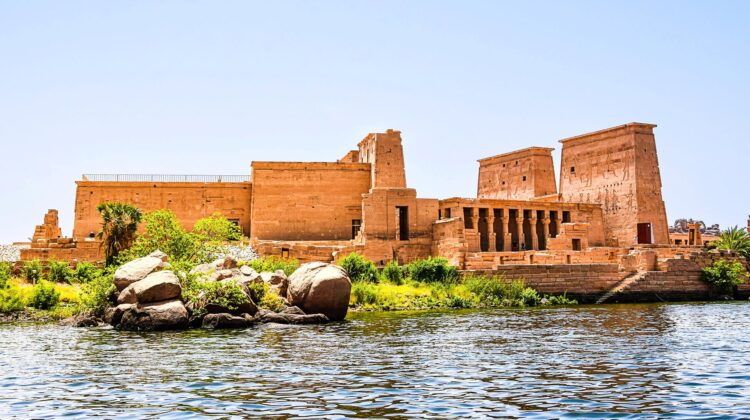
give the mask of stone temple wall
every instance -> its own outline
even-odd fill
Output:
[[[669,238],[665,208],[661,192],[661,182],[653,130],[656,125],[631,123],[624,125],[559,141],[563,144],[560,181],[560,193],[564,201],[601,204],[603,209],[606,241],[609,246],[627,246],[640,243],[669,244]],[[639,236],[639,224],[641,224],[641,233]],[[647,238],[642,238],[645,230]]]
[[[553,195],[557,193],[553,162],[551,154],[552,148],[533,147],[478,160],[479,168],[477,198],[484,199],[510,199],[521,200]]]

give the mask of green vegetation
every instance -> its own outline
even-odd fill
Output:
[[[450,283],[455,282],[458,278],[458,274],[456,268],[450,265],[447,259],[440,257],[428,257],[427,259],[417,260],[407,265],[407,269],[410,277],[414,281],[430,283]]]
[[[731,293],[734,286],[744,283],[749,276],[743,265],[738,261],[729,261],[722,259],[702,269],[702,279],[714,287],[720,292],[725,293]]]
[[[137,228],[142,216],[141,210],[129,204],[112,202],[106,202],[98,205],[97,207],[102,219],[102,227],[100,232],[98,233],[97,238],[103,241],[104,251],[107,265],[112,264],[117,256],[132,245],[136,234]]]
[[[89,262],[79,262],[76,267],[73,273],[73,281],[76,282],[85,284],[90,282],[101,275],[102,271],[98,269],[95,265]]]
[[[349,277],[353,282],[360,281],[376,283],[379,278],[378,271],[374,264],[359,254],[353,252],[337,261],[337,264],[343,268],[347,273]]]
[[[36,260],[26,261],[23,265],[22,272],[25,279],[32,282],[32,283],[37,281],[41,278],[43,273],[41,261],[34,259]]]
[[[279,269],[284,271],[287,276],[291,275],[300,265],[299,261],[295,259],[288,259],[272,256],[268,256],[249,261],[243,262],[240,264],[246,265],[258,272],[274,272]]]
[[[79,300],[80,310],[89,311],[97,315],[101,315],[109,304],[114,304],[116,288],[113,281],[113,273],[109,272],[100,272],[99,275],[82,285]]]
[[[243,291],[241,286],[236,281],[204,281],[198,280],[191,283],[187,289],[183,291],[183,296],[187,302],[192,303],[194,314],[204,314],[208,305],[215,305],[233,311],[237,309],[242,305],[248,302],[248,297]]]
[[[563,305],[578,304],[575,300],[569,299],[565,296],[540,296],[534,289],[526,287],[522,279],[509,280],[501,276],[471,276],[461,279],[454,267],[449,266],[447,260],[440,258],[430,258],[416,261],[405,267],[400,267],[395,263],[389,263],[380,274],[378,283],[368,280],[353,280],[350,307],[365,310],[417,310],[443,308],[517,307],[524,307],[544,305]],[[360,256],[356,261],[362,265]]]
[[[70,267],[69,263],[62,261],[49,260],[47,263],[47,271],[48,269],[47,278],[48,280],[55,283],[70,283],[74,275],[73,271]]]
[[[11,278],[12,274],[12,265],[7,262],[0,262],[0,290],[4,289],[8,284]]]
[[[404,278],[404,271],[402,267],[400,267],[396,261],[391,261],[384,267],[382,271],[380,276],[382,280],[390,283],[395,285],[399,285],[403,284]]]
[[[60,301],[60,292],[56,290],[55,285],[50,282],[42,280],[34,286],[29,305],[37,309],[47,310],[57,306]]]
[[[746,230],[737,226],[729,228],[721,233],[719,239],[711,243],[711,247],[721,250],[728,250],[733,251],[744,257],[750,257],[750,236]]]
[[[193,233],[194,233],[203,237],[209,241],[237,241],[242,238],[242,234],[238,225],[228,220],[219,213],[214,213],[211,216],[198,220],[193,227]]]

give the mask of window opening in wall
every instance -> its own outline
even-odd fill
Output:
[[[409,238],[408,210],[407,206],[397,206],[399,221],[399,240],[408,240]]]
[[[361,219],[353,219],[352,222],[352,239],[355,239],[359,233],[361,229]]]
[[[442,210],[440,209],[438,209],[438,220],[441,220],[442,218]]]
[[[450,208],[446,208],[445,211],[445,217],[447,218],[451,218],[451,210]]]
[[[571,216],[570,211],[563,211],[562,218],[562,222],[565,223],[570,223],[571,221]]]
[[[526,176],[524,176],[526,175],[522,176],[522,181],[526,181]]]
[[[572,250],[576,251],[580,251],[581,249],[581,239],[572,239]]]
[[[473,210],[472,208],[465,207],[463,210],[464,225],[465,229],[473,229],[473,220],[472,218]]]
[[[289,249],[287,248],[282,248],[281,253],[282,258],[287,259],[289,258]]]
[[[570,174],[573,175],[575,174],[575,167],[570,167]]]

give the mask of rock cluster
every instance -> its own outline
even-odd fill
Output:
[[[331,264],[319,263],[304,264],[288,278],[282,270],[259,273],[247,266],[238,267],[237,261],[231,257],[220,258],[210,263],[197,266],[189,273],[207,282],[236,282],[246,296],[247,302],[236,307],[205,300],[203,292],[186,304],[182,300],[182,290],[179,278],[172,270],[165,254],[158,251],[146,257],[134,260],[122,266],[115,272],[114,281],[118,291],[117,305],[106,310],[105,321],[119,329],[128,330],[163,330],[199,327],[210,329],[233,328],[245,328],[259,323],[307,324],[320,323],[343,319],[346,315],[351,287],[351,283],[344,270]],[[275,312],[257,307],[253,301],[250,288],[253,283],[267,283],[271,293],[277,293],[285,304],[282,310]],[[85,320],[71,319],[66,325],[89,325]]]
[[[20,260],[21,249],[29,248],[29,245],[0,245],[0,262],[16,262]]]
[[[227,245],[222,247],[222,252],[215,256],[218,258],[230,257],[236,260],[241,261],[249,261],[254,260],[260,258],[256,252],[251,246],[247,245]]]

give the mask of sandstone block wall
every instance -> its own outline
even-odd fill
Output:
[[[101,218],[96,208],[100,203],[111,201],[129,203],[146,212],[162,209],[167,209],[174,212],[185,228],[190,229],[196,221],[217,212],[238,223],[246,235],[250,235],[250,207],[252,191],[252,184],[248,182],[227,183],[167,182],[97,182],[84,180],[77,182],[73,236],[77,239],[85,238],[100,231],[101,225]]]
[[[627,273],[620,271],[617,264],[573,264],[571,265],[504,265],[493,270],[479,271],[465,271],[463,275],[472,274],[504,275],[507,279],[523,279],[526,285],[533,288],[543,294],[561,294],[565,293],[584,302],[592,301],[626,277]]]
[[[374,188],[406,188],[406,181],[403,151],[401,140],[400,132],[390,129],[383,133],[371,133],[358,144],[359,149],[357,154],[360,162],[372,164],[371,185]]]
[[[557,189],[551,152],[555,149],[539,147],[533,147],[478,160],[479,168],[477,198],[522,200],[557,194]]]
[[[651,243],[668,244],[669,240],[665,208],[661,193],[661,182],[653,130],[656,125],[632,123],[592,133],[561,140],[563,145],[560,180],[560,193],[564,201],[602,204],[603,208],[604,225],[607,244],[613,246],[627,246],[638,243],[637,224],[642,223],[651,223]]]
[[[252,237],[263,240],[285,240],[289,241],[312,240],[352,240],[352,228],[353,220],[362,220],[362,194],[369,192],[371,178],[370,163],[338,163],[334,162],[316,163],[252,162],[253,193],[252,198]]]

